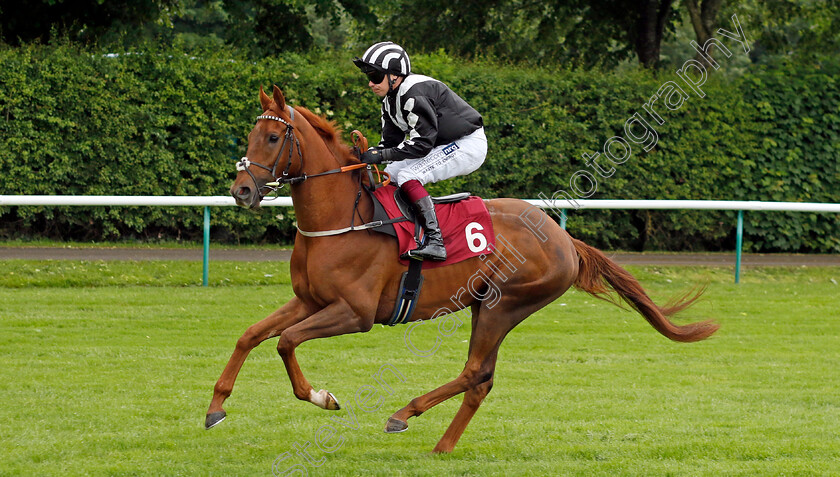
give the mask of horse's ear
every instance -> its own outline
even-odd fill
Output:
[[[270,109],[270,106],[272,101],[270,97],[265,93],[261,85],[260,87],[260,100],[261,106],[263,111],[266,111]]]
[[[273,87],[273,97],[274,101],[280,111],[287,109],[286,108],[286,103],[285,98],[282,92],[279,87],[275,84]]]

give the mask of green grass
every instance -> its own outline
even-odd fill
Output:
[[[204,243],[200,241],[194,242],[190,241],[166,239],[156,240],[131,240],[86,242],[68,241],[60,241],[38,238],[36,239],[3,239],[0,243],[1,247],[17,247],[21,248],[32,247],[65,248],[104,248],[157,249],[201,249]],[[268,243],[266,244],[250,244],[236,245],[226,244],[222,245],[214,244],[210,245],[215,249],[221,248],[226,249],[291,249],[292,245],[280,245]]]
[[[199,286],[202,281],[202,261],[115,261],[23,260],[0,261],[0,288],[51,287],[61,288],[72,287],[128,287],[133,286],[178,287]],[[208,286],[251,285],[274,285],[291,284],[288,262],[229,262],[215,261],[210,263]]]
[[[0,440],[3,448],[0,475],[271,475],[273,462],[284,452],[292,452],[280,470],[305,462],[292,447],[308,443],[312,459],[324,459],[320,466],[306,465],[309,475],[839,475],[840,445],[840,269],[746,269],[740,285],[733,285],[731,270],[699,267],[631,267],[654,298],[661,301],[695,283],[708,283],[707,295],[679,321],[715,317],[723,327],[713,339],[693,344],[672,343],[658,334],[639,316],[573,291],[516,327],[501,348],[494,388],[451,455],[428,455],[448,425],[462,399],[456,397],[411,420],[408,432],[391,436],[381,431],[388,416],[413,398],[455,377],[465,361],[469,324],[443,340],[435,355],[423,359],[410,353],[403,342],[404,328],[375,327],[370,333],[307,342],[299,348],[298,359],[313,386],[333,391],[346,408],[333,414],[294,398],[273,339],[253,350],[226,405],[228,420],[207,432],[202,424],[215,382],[243,330],[291,297],[287,264],[253,264],[213,262],[210,288],[194,287],[201,265],[184,262],[54,262],[0,261]],[[377,383],[371,376],[386,363],[402,372],[406,381],[388,380],[394,392],[369,413],[354,404],[355,391]],[[315,432],[331,423],[344,440],[340,449],[330,455],[315,448]],[[331,420],[333,416],[348,418],[347,403],[357,409],[358,429],[349,429]],[[415,345],[433,342],[432,326],[418,328]]]

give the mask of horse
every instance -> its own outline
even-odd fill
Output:
[[[238,206],[257,209],[265,195],[288,183],[298,225],[290,266],[294,298],[265,318],[249,327],[236,343],[234,351],[215,386],[213,397],[204,421],[208,430],[227,417],[223,405],[249,352],[263,341],[278,336],[277,350],[285,366],[296,398],[330,411],[341,408],[335,396],[326,390],[315,391],[300,369],[294,349],[311,339],[370,331],[374,324],[387,322],[395,306],[401,274],[408,268],[399,262],[396,241],[383,233],[355,230],[354,224],[371,220],[374,206],[368,194],[361,194],[361,164],[351,147],[342,142],[335,124],[303,107],[289,107],[280,88],[275,85],[271,97],[260,88],[260,103],[263,110],[248,137],[247,155],[237,164],[238,172],[230,190]],[[673,324],[668,318],[691,305],[704,291],[689,292],[661,308],[652,301],[635,278],[600,251],[572,237],[541,210],[522,200],[503,198],[485,201],[495,232],[506,239],[498,242],[496,253],[520,253],[514,273],[479,257],[424,271],[425,283],[410,321],[433,319],[436,310],[453,306],[451,298],[479,269],[488,280],[479,284],[475,293],[461,294],[458,304],[472,313],[467,363],[456,379],[412,400],[386,420],[386,433],[406,431],[409,419],[456,395],[464,393],[462,404],[433,452],[450,453],[493,385],[497,353],[506,335],[523,320],[565,293],[572,286],[596,297],[635,309],[662,335],[677,342],[694,342],[710,337],[719,327],[712,319],[685,325]],[[346,231],[351,223],[348,233],[319,236],[304,235],[301,231]],[[522,216],[529,216],[532,223],[544,223],[538,231],[523,225]],[[490,285],[498,289],[491,304],[488,298]]]

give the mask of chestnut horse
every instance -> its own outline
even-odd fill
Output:
[[[461,295],[461,304],[471,309],[471,331],[467,363],[456,379],[414,399],[387,420],[385,432],[399,432],[408,428],[407,420],[460,393],[465,393],[464,400],[434,452],[451,452],[492,385],[498,350],[506,335],[524,319],[562,295],[571,286],[612,302],[612,291],[643,316],[659,332],[673,341],[688,342],[706,339],[719,327],[709,320],[679,327],[666,318],[690,305],[702,292],[681,298],[668,307],[656,306],[633,277],[595,248],[571,237],[542,211],[519,199],[495,199],[486,201],[496,235],[503,236],[509,247],[498,241],[496,254],[521,253],[514,273],[477,257],[454,264],[424,271],[425,284],[411,320],[427,320],[444,307],[452,307],[451,297],[480,269],[497,291],[491,307],[486,300],[488,289]],[[242,335],[214,390],[204,426],[209,429],[226,417],[222,402],[231,394],[236,377],[251,349],[269,338],[279,337],[277,348],[289,375],[295,397],[329,410],[340,409],[335,396],[325,390],[315,391],[301,371],[294,350],[308,340],[370,330],[375,323],[387,323],[395,306],[401,274],[408,269],[397,260],[397,242],[390,236],[369,231],[354,231],[326,237],[297,234],[290,264],[294,299],[252,326]],[[262,113],[249,135],[247,156],[240,161],[231,192],[239,206],[258,207],[266,191],[288,183],[300,231],[332,231],[371,221],[373,206],[367,194],[358,195],[360,190],[359,163],[331,123],[304,108],[289,108],[280,89],[274,86],[273,99],[260,89]],[[524,225],[521,216],[530,216],[532,223],[537,213],[543,226],[536,232]]]

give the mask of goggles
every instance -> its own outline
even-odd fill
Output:
[[[367,77],[372,83],[376,84],[380,84],[384,80],[386,73],[382,71],[377,70],[373,70],[365,73]]]
[[[376,67],[369,63],[364,62],[361,58],[357,57],[353,59],[353,63],[363,72],[372,83],[376,84],[380,84],[385,78],[386,72]]]

